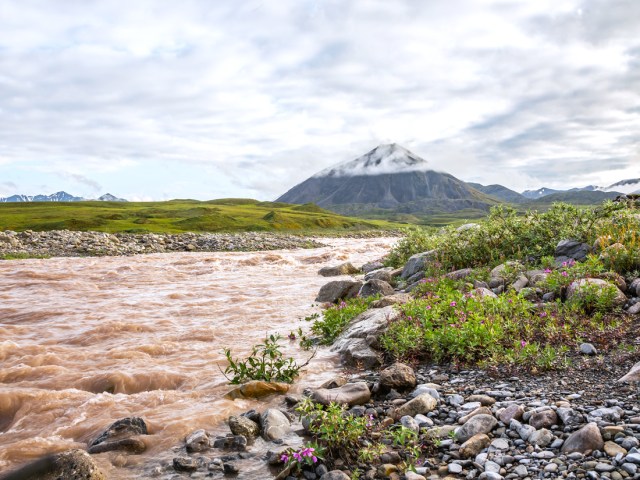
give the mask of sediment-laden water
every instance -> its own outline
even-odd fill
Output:
[[[61,258],[0,262],[0,473],[42,455],[75,447],[86,448],[86,444],[115,420],[129,416],[142,416],[151,430],[144,440],[148,447],[144,454],[127,456],[116,452],[95,455],[100,466],[111,479],[140,478],[145,469],[171,456],[171,451],[190,432],[201,427],[220,434],[227,431],[222,422],[229,414],[266,406],[255,401],[222,399],[229,388],[217,365],[224,366],[223,347],[229,347],[236,355],[246,355],[268,332],[286,334],[308,324],[301,319],[317,310],[312,304],[319,287],[329,280],[317,275],[319,267],[349,260],[358,265],[383,256],[395,239],[322,239],[330,247],[308,250],[285,250],[249,253],[179,253],[144,255],[133,257]],[[335,359],[327,350],[320,350],[295,388],[318,384],[337,371]],[[302,362],[310,354],[291,344],[286,351]]]

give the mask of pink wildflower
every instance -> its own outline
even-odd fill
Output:
[[[286,463],[288,463],[289,459],[289,456],[285,454],[282,454],[280,458],[281,462]]]
[[[454,301],[452,301],[450,304],[451,307],[454,307],[458,304]]]

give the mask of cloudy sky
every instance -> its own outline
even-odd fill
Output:
[[[426,159],[434,167],[468,181],[503,184],[514,189],[605,185],[640,174],[640,0],[189,0],[39,0],[0,0],[0,195],[48,193],[61,190],[91,198],[107,192],[132,199],[251,197],[271,200],[321,169],[361,155],[381,143],[397,142]]]

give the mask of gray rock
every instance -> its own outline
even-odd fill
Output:
[[[377,279],[372,279],[365,282],[360,289],[358,294],[362,297],[367,297],[376,295],[380,295],[384,296],[393,295],[395,292],[393,288],[390,284],[385,281]]]
[[[419,414],[425,414],[435,409],[437,405],[437,401],[430,395],[425,393],[425,394],[420,395],[404,404],[399,407],[395,413],[396,418],[400,418],[406,415],[413,417]]]
[[[390,284],[391,284],[393,280],[392,273],[394,270],[389,267],[387,268],[383,268],[367,273],[364,277],[365,281],[371,280],[373,279],[382,280]]]
[[[413,417],[406,415],[407,416],[403,416],[400,420],[401,425],[410,430],[412,430],[417,433],[418,433],[420,428],[418,423]]]
[[[450,463],[448,466],[448,472],[454,474],[458,474],[462,473],[463,468],[462,465],[461,465],[457,463]]]
[[[93,441],[89,446],[92,447],[108,440],[112,441],[139,435],[148,435],[147,425],[141,417],[128,417],[116,421],[112,424]]]
[[[383,370],[380,374],[379,384],[382,388],[387,389],[406,390],[406,389],[415,387],[417,383],[414,369],[403,363],[396,362],[389,367]]]
[[[497,420],[492,415],[480,414],[472,417],[461,427],[456,432],[456,439],[461,442],[464,442],[475,435],[480,433],[487,434],[497,426]]]
[[[458,270],[445,274],[445,277],[455,280],[460,280],[466,278],[472,274],[474,270],[471,268],[466,268]]]
[[[499,416],[500,421],[506,425],[510,424],[511,420],[521,420],[524,413],[524,406],[516,404],[511,404],[502,411]]]
[[[374,262],[369,262],[365,264],[361,267],[362,272],[366,274],[375,271],[382,269],[385,267],[383,262],[381,261],[372,261]]]
[[[269,408],[261,415],[262,435],[265,440],[277,440],[281,439],[290,432],[290,422],[286,415],[277,409]]]
[[[419,253],[411,256],[405,265],[402,272],[400,276],[403,279],[408,279],[420,272],[424,271],[426,267],[426,263],[436,257],[436,250],[432,250],[425,252]]]
[[[616,382],[625,382],[634,383],[640,381],[640,362],[633,365],[629,372],[618,380]]]
[[[631,306],[627,309],[627,314],[634,315],[636,315],[640,313],[640,302],[638,302]]]
[[[187,457],[175,457],[173,460],[173,468],[178,472],[192,472],[198,470],[198,464],[195,458]]]
[[[143,453],[146,449],[146,444],[138,438],[124,438],[117,440],[103,442],[88,448],[88,453],[95,454],[111,451],[124,451],[128,453],[137,454]]]
[[[524,275],[520,275],[516,280],[516,281],[512,283],[510,287],[517,292],[519,292],[525,288],[529,283],[529,282],[528,278]]]
[[[586,425],[579,430],[571,434],[566,440],[561,450],[564,453],[578,452],[584,454],[590,451],[600,450],[604,447],[604,442],[599,429],[596,423],[592,422]]]
[[[560,260],[560,263],[572,259],[577,261],[581,261],[585,260],[587,255],[591,252],[591,248],[588,244],[569,239],[559,241],[556,247],[555,252],[556,261]]]
[[[628,462],[638,465],[640,465],[640,453],[630,453],[625,457],[625,461]]]
[[[569,426],[579,425],[583,422],[584,418],[582,414],[573,409],[565,407],[559,407],[556,411],[557,415],[561,420],[564,425]]]
[[[247,441],[246,436],[229,434],[224,437],[219,437],[214,440],[212,445],[214,448],[231,450],[236,451],[246,451]]]
[[[257,437],[260,433],[260,429],[259,425],[255,422],[246,417],[242,416],[229,416],[228,422],[231,432],[235,435],[241,435],[247,438],[252,438]]]
[[[530,425],[525,425],[514,419],[509,424],[510,429],[515,431],[519,435],[522,440],[527,441],[534,432],[536,431],[535,428]]]
[[[320,477],[320,480],[350,480],[350,477],[345,473],[339,470],[334,470],[324,474]]]
[[[530,435],[528,440],[532,445],[537,446],[544,448],[548,446],[554,439],[553,433],[545,428],[541,428],[543,429],[537,430]]]
[[[558,423],[558,418],[556,412],[550,409],[533,413],[529,419],[529,424],[535,428],[535,429],[548,428]]]
[[[349,383],[341,387],[330,389],[318,389],[313,392],[311,397],[314,402],[324,405],[328,405],[331,403],[336,403],[351,406],[358,405],[362,405],[368,402],[371,397],[371,393],[366,382],[357,382],[355,383]]]
[[[590,356],[597,355],[597,350],[593,344],[589,343],[581,343],[579,347],[580,351],[581,354]]]
[[[201,452],[210,448],[210,438],[208,434],[205,430],[201,429],[193,432],[188,435],[185,439],[186,448],[187,452],[191,453],[196,452]]]
[[[336,280],[328,283],[322,286],[315,300],[316,302],[327,303],[336,303],[340,300],[351,298],[356,296],[363,284],[359,281],[343,280]]]
[[[325,277],[347,275],[356,274],[360,271],[350,263],[346,262],[337,266],[329,267],[324,267],[319,270],[318,274]]]
[[[592,411],[587,414],[587,420],[590,422],[597,422],[599,421],[609,423],[618,423],[623,415],[624,415],[624,411],[619,407],[612,407],[610,408],[602,408],[596,409]]]

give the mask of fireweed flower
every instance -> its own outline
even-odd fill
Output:
[[[552,272],[552,270],[548,268],[547,267],[544,271],[544,273],[548,273],[547,274]]]
[[[288,463],[289,459],[289,456],[285,454],[282,454],[280,458],[281,462],[286,463]]]
[[[454,301],[452,301],[450,304],[451,307],[454,307],[458,304]]]
[[[566,271],[564,271],[560,274],[565,277],[569,275],[568,274]]]
[[[527,344],[527,342],[523,340],[521,342],[521,347],[524,348]]]

